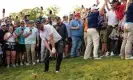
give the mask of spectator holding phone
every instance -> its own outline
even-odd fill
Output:
[[[35,51],[36,43],[39,44],[39,40],[40,39],[36,40],[37,39],[37,35],[38,31],[36,27],[34,25],[34,21],[32,20],[31,19],[28,23],[28,27],[26,27],[26,29],[24,31],[25,42],[27,57],[27,62],[29,62],[25,65],[29,65],[31,62],[34,66],[36,64],[35,61]],[[31,58],[33,59],[30,59]],[[33,61],[30,61],[31,60]]]
[[[15,67],[16,53],[16,35],[13,31],[13,27],[11,26],[10,25],[8,32],[5,34],[4,39],[6,41],[5,45],[6,53],[7,51],[6,56],[7,66],[9,69],[10,65],[10,61],[11,59],[12,66]]]
[[[19,61],[20,59],[20,65],[23,65],[24,59],[25,45],[25,39],[23,34],[26,27],[25,26],[25,21],[21,21],[20,23],[20,27],[18,27],[15,31],[16,34],[18,39],[18,47],[19,45],[18,52],[18,57],[17,55],[18,59]],[[18,66],[18,63],[17,64]]]

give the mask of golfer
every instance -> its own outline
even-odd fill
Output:
[[[56,53],[57,60],[56,63],[56,73],[58,73],[60,69],[60,67],[62,60],[62,56],[63,58],[62,53],[63,55],[62,49],[60,49],[62,45],[61,40],[62,39],[60,35],[58,33],[54,28],[54,27],[49,24],[48,25],[46,19],[43,19],[43,23],[42,21],[37,21],[36,23],[40,33],[40,36],[46,47],[48,51],[47,51],[44,62],[45,66],[45,68],[44,72],[48,72],[49,68],[49,58],[51,54],[55,54]],[[50,44],[52,46],[52,50],[50,46]]]

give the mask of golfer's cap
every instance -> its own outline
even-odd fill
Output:
[[[41,22],[38,18],[38,20],[36,20],[36,24],[39,25],[37,24],[41,24]]]

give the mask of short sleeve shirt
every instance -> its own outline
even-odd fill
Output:
[[[42,40],[48,40],[49,42],[50,38],[50,35],[53,34],[54,39],[55,43],[59,41],[60,39],[61,41],[61,37],[58,33],[54,28],[54,27],[48,24],[49,25],[44,25],[44,31],[40,31],[40,36]]]
[[[19,38],[18,36],[18,40],[19,44],[25,44],[25,39],[23,33],[22,36],[21,34]],[[22,28],[23,27],[18,27],[15,31],[15,33],[18,35],[23,29],[24,31],[26,27]]]
[[[26,29],[24,31],[24,35],[30,32],[30,30],[32,30],[32,34],[30,35],[26,38],[25,39],[25,44],[36,44],[37,35],[38,33],[38,29],[34,27],[32,28],[26,27]]]

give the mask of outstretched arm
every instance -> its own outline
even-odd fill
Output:
[[[100,15],[104,14],[104,10],[107,3],[107,0],[104,0],[104,5],[103,3],[102,9],[101,7],[99,14],[100,12]]]
[[[127,11],[129,6],[130,5],[132,1],[131,0],[127,0],[126,9],[125,11]]]

